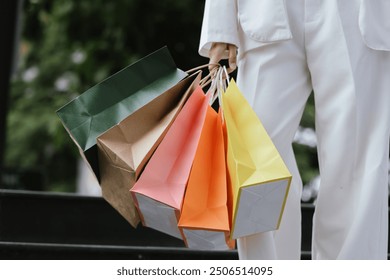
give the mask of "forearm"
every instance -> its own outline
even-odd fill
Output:
[[[213,42],[220,42],[225,43],[239,47],[238,32],[237,4],[235,0],[206,0],[203,20],[199,50],[200,55],[208,57]],[[223,58],[227,58],[229,52],[226,52]]]

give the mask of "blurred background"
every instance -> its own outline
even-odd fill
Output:
[[[166,0],[162,1],[148,0],[118,0],[114,1],[92,0],[15,0],[18,11],[17,16],[9,14],[9,10],[2,9],[3,28],[14,32],[13,40],[7,58],[10,62],[9,67],[3,64],[0,79],[7,80],[0,94],[1,100],[0,150],[1,188],[56,192],[69,192],[84,195],[100,195],[100,189],[90,172],[83,163],[77,149],[66,132],[55,112],[63,105],[97,83],[133,62],[167,44],[179,68],[185,70],[206,63],[207,59],[200,57],[197,52],[204,6],[204,0]],[[314,101],[311,97],[306,108],[299,130],[296,135],[294,147],[304,186],[302,201],[313,202],[317,194],[319,181],[314,124]],[[2,53],[9,50],[3,45]]]

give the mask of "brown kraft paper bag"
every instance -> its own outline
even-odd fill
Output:
[[[197,72],[183,80],[156,98],[139,109],[98,137],[97,141],[101,179],[100,185],[104,199],[108,202],[135,228],[138,224],[140,219],[129,190],[132,188],[153,153],[165,135],[168,129],[179,112],[200,81],[201,77],[201,72]]]

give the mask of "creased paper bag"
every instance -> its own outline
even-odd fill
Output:
[[[143,172],[131,191],[141,218],[143,225],[160,231],[175,237],[182,239],[182,236],[177,224],[188,179],[196,151],[203,126],[210,96],[205,94],[199,85],[191,95],[146,166]]]
[[[155,98],[176,84],[186,76],[186,73],[177,68],[167,48],[164,47],[130,65],[89,89],[73,100],[58,110],[57,113],[68,133],[79,149],[81,155],[95,174],[96,178],[100,181],[97,146],[96,138],[101,134],[141,107]]]
[[[291,175],[284,162],[258,117],[244,97],[232,79],[227,89],[222,95],[222,106],[227,132],[227,164],[233,196],[231,208],[232,212],[232,224],[231,235],[233,239],[261,232],[269,231],[278,229],[283,213],[291,181]]]
[[[168,129],[200,81],[201,73],[198,72],[186,78],[130,115],[97,138],[97,142],[99,153],[99,163],[100,167],[102,195],[132,226],[136,227],[139,221],[139,217],[129,190],[135,183],[149,159],[165,135]]]
[[[230,233],[229,216],[227,202],[227,196],[226,167],[224,141],[221,116],[209,106],[207,112],[199,143],[189,178],[178,224],[183,233],[184,239],[187,247],[194,249],[215,250],[222,250],[233,249],[235,245],[235,241],[230,239]]]

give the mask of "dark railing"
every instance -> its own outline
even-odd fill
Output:
[[[238,259],[237,251],[209,251],[191,250],[184,247],[182,241],[141,225],[136,229],[130,226],[112,207],[101,198],[80,196],[71,194],[60,194],[7,190],[0,189],[0,259],[190,259]],[[311,241],[311,223],[314,207],[310,204],[302,204],[302,259],[310,259]]]

